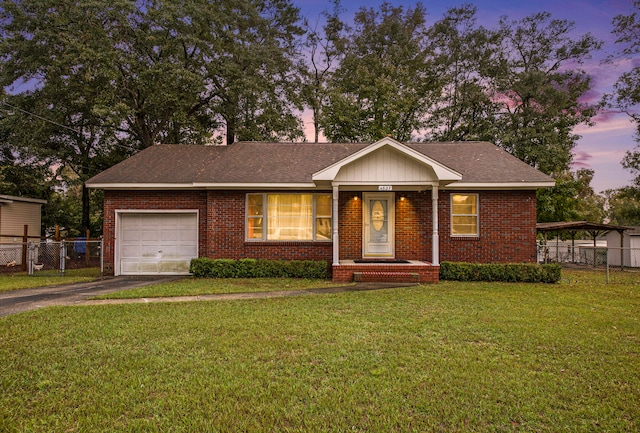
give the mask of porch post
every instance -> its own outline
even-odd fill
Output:
[[[439,265],[439,237],[438,208],[438,185],[432,185],[432,219],[433,223],[432,234],[432,265]]]
[[[333,244],[333,265],[339,265],[339,233],[338,235],[339,219],[338,215],[339,213],[338,207],[339,192],[339,188],[337,185],[333,185],[332,217],[333,227],[333,234],[332,238]]]

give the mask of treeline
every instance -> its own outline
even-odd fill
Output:
[[[76,1],[32,0],[0,0],[0,82],[5,91],[0,112],[1,153],[0,190],[5,193],[50,199],[45,220],[70,227],[100,229],[100,196],[91,197],[83,181],[128,156],[155,143],[228,144],[241,140],[305,140],[303,113],[311,113],[314,141],[372,141],[390,134],[399,140],[487,140],[495,143],[531,165],[559,179],[559,187],[540,198],[541,221],[578,213],[576,189],[588,192],[591,172],[571,173],[572,152],[579,137],[572,132],[576,125],[591,123],[599,101],[588,101],[592,78],[581,66],[603,44],[589,34],[575,36],[573,23],[542,12],[517,20],[502,16],[491,28],[478,25],[476,8],[466,3],[430,23],[425,6],[404,7],[383,3],[378,7],[362,8],[348,20],[339,0],[330,1],[320,17],[303,17],[290,0],[191,0],[182,2],[151,0]],[[592,191],[582,210],[592,212],[599,199]]]

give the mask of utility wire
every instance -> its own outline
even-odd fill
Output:
[[[52,120],[39,115],[20,108],[11,104],[10,104],[5,101],[0,101],[5,105],[23,113],[37,118],[44,121],[60,127],[68,130],[73,132],[79,136],[82,136],[82,132],[76,130],[68,126],[59,123]],[[130,150],[136,151],[135,147],[125,145],[117,143],[112,143],[113,146],[120,147],[132,151]]]
[[[21,112],[26,114],[37,118],[44,121],[69,130],[81,136],[81,132],[78,131],[72,128],[62,124],[56,122],[46,118],[34,113],[30,112],[8,103],[6,101],[2,101],[3,104]]]

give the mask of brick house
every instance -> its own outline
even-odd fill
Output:
[[[421,281],[437,281],[440,261],[491,262],[536,262],[536,189],[553,186],[554,180],[488,142],[401,143],[387,137],[374,143],[269,143],[241,142],[226,146],[155,145],[88,180],[87,187],[104,189],[105,270],[116,275],[187,274],[191,257],[227,258],[310,259],[327,261],[331,265],[334,281],[351,281],[355,276],[389,278],[410,276]]]

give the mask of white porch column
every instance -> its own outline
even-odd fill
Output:
[[[432,220],[433,224],[432,231],[432,265],[439,265],[439,240],[438,205],[438,186],[433,184],[432,191]]]
[[[338,235],[339,220],[338,216],[339,210],[338,202],[339,196],[339,188],[336,184],[333,187],[332,216],[333,228],[333,234],[332,238],[333,244],[333,265],[339,265],[339,233]]]

